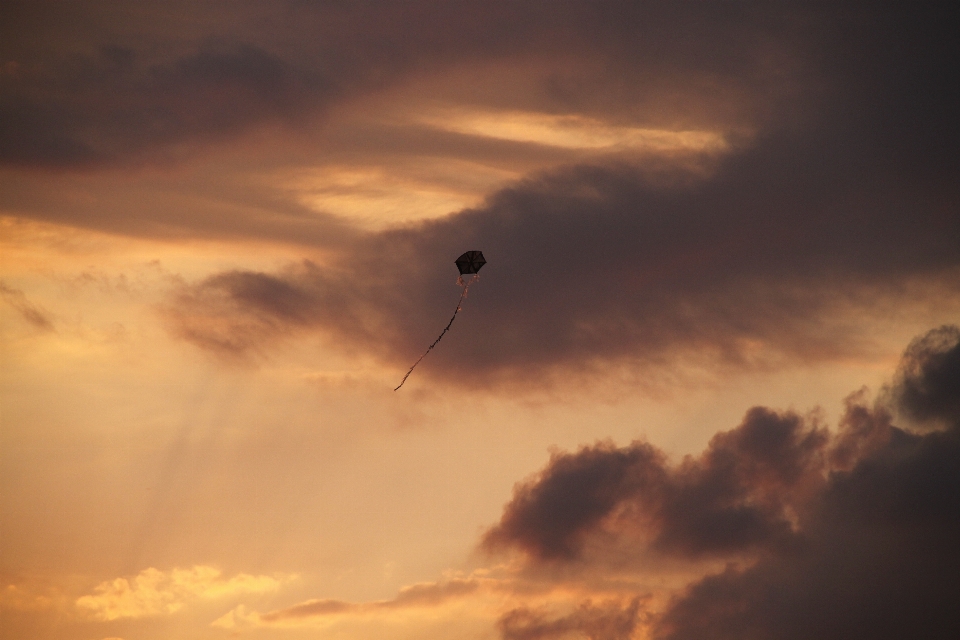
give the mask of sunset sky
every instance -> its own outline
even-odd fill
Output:
[[[960,75],[960,38],[948,3],[420,0],[14,1],[0,8],[0,636],[14,640],[809,640],[960,637]],[[460,296],[454,259],[466,250],[482,250],[487,262],[451,328],[397,392],[393,388],[448,322]]]

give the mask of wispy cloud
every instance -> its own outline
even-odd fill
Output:
[[[325,625],[332,621],[345,618],[375,618],[388,615],[393,612],[404,612],[434,609],[453,601],[459,601],[474,595],[490,582],[475,578],[457,578],[438,582],[414,584],[401,589],[394,599],[368,602],[353,602],[331,599],[314,599],[285,608],[264,613],[252,612],[241,605],[215,621],[212,625],[226,628],[234,628],[240,626],[308,626]]]
[[[716,152],[725,150],[728,146],[722,135],[712,131],[658,129],[615,125],[585,116],[529,112],[458,111],[450,110],[421,116],[422,122],[438,128],[480,136],[578,149],[606,150],[625,149],[653,152],[703,151]]]
[[[49,313],[31,302],[23,291],[9,286],[0,280],[0,298],[18,312],[27,323],[36,329],[43,331],[50,331],[54,330],[54,325]]]

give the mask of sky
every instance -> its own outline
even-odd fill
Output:
[[[0,636],[20,640],[367,640],[740,640],[954,638],[960,635],[960,155],[958,41],[948,3],[703,2],[440,0],[9,1],[0,10]],[[487,260],[448,333],[395,392],[404,375],[447,324],[460,296],[455,258],[480,249]]]

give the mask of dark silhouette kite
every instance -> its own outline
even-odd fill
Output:
[[[479,279],[478,271],[487,263],[481,251],[473,250],[464,253],[454,261],[460,273],[456,283],[463,288],[455,311],[449,322],[439,336],[410,368],[395,391],[401,387],[417,365],[439,342],[445,333],[449,330],[462,306],[463,301],[467,295],[468,287]],[[466,281],[462,279],[465,274],[474,276]]]
[[[455,262],[457,266],[462,280],[462,275],[469,274],[477,274],[486,262],[481,251],[467,251],[460,256]]]

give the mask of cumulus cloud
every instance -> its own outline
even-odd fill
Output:
[[[953,424],[960,424],[960,327],[945,325],[913,341],[904,354],[893,388],[893,393],[901,409],[909,416],[921,420],[944,420]]]
[[[94,594],[83,596],[76,601],[76,607],[98,620],[112,620],[124,618],[137,618],[173,613],[181,609],[192,599],[219,598],[244,594],[264,593],[277,590],[287,577],[255,576],[247,574],[239,574],[230,578],[224,578],[219,570],[212,567],[199,565],[189,569],[176,569],[166,572],[153,568],[146,569],[130,580],[123,577],[97,585]]]
[[[588,538],[602,532],[635,528],[645,530],[650,547],[660,552],[687,557],[743,551],[785,543],[794,535],[792,518],[802,497],[821,482],[822,462],[829,439],[825,431],[794,413],[779,414],[758,406],[747,413],[742,424],[734,430],[717,434],[700,458],[686,457],[679,465],[671,466],[663,453],[648,443],[636,442],[620,449],[609,442],[583,448],[575,453],[554,453],[546,468],[530,480],[517,486],[499,523],[485,534],[483,545],[489,550],[516,546],[536,561],[580,559]]]
[[[648,617],[650,635],[661,640],[696,638],[849,638],[954,637],[960,630],[955,594],[960,590],[960,556],[955,545],[960,531],[960,422],[954,406],[960,394],[960,377],[951,373],[960,341],[960,329],[952,326],[938,328],[915,340],[904,353],[893,392],[871,406],[862,391],[850,396],[838,432],[830,433],[817,419],[755,407],[738,428],[715,435],[704,453],[672,465],[652,446],[643,442],[620,448],[602,443],[571,453],[555,453],[544,470],[517,487],[499,522],[482,540],[487,549],[519,548],[530,566],[603,567],[603,550],[616,549],[619,566],[629,566],[631,557],[648,559],[656,555],[694,560],[709,557],[735,559],[725,570],[696,579]],[[501,625],[502,638],[545,637],[564,626],[522,611]],[[898,408],[935,422],[939,428],[919,432],[898,428],[892,421]]]
[[[955,595],[960,587],[960,561],[954,544],[960,531],[960,504],[958,500],[960,445],[956,429],[920,436],[897,432],[888,445],[846,473],[834,475],[804,527],[804,546],[760,561],[744,571],[732,570],[700,580],[675,600],[657,624],[656,638],[671,638],[898,638],[913,634],[931,638],[953,638],[960,630],[960,619],[955,606]]]

